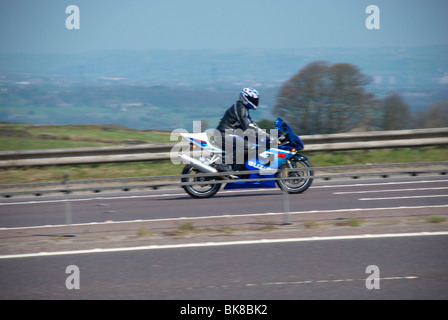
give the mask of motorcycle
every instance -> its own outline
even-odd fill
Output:
[[[213,144],[206,133],[181,133],[182,137],[188,141],[192,147],[199,148],[208,155],[196,159],[185,153],[178,154],[185,166],[182,172],[185,176],[180,180],[184,183],[183,188],[192,198],[208,198],[214,196],[225,183],[224,189],[253,188],[273,188],[277,187],[289,193],[302,193],[312,185],[314,172],[308,158],[298,153],[304,146],[302,140],[280,116],[275,122],[275,126],[278,131],[278,140],[274,148],[270,143],[267,150],[249,159],[242,164],[228,164],[229,173],[218,171],[216,164],[223,160],[224,151]],[[261,180],[266,178],[278,178],[274,180]],[[188,184],[188,182],[202,182],[199,184]],[[290,169],[304,169],[295,171]],[[233,176],[232,171],[238,174]],[[255,149],[258,145],[252,145]],[[205,175],[200,173],[210,173]]]

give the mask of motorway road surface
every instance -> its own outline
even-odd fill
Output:
[[[222,190],[214,197],[207,199],[192,199],[181,189],[164,189],[152,191],[93,194],[80,194],[71,196],[72,224],[108,221],[124,221],[189,217],[253,214],[283,212],[282,192],[278,189],[240,190]],[[315,211],[317,216],[320,212],[331,210],[412,207],[428,207],[428,214],[433,206],[448,206],[448,179],[443,176],[432,176],[360,181],[355,180],[333,181],[315,181],[311,188],[303,194],[289,195],[290,212],[302,212]],[[65,225],[65,198],[61,196],[53,197],[14,198],[0,199],[0,228],[5,228],[48,225]]]
[[[189,247],[174,246],[110,251],[95,250],[80,254],[69,252],[59,255],[37,255],[10,257],[0,254],[0,299],[263,299],[448,299],[448,234],[415,233],[396,237],[350,237],[271,242],[267,241],[232,243],[215,246],[193,245]],[[192,200],[180,189],[128,193],[71,195],[73,223],[82,224],[91,222],[172,219],[188,217],[231,215],[254,215],[282,211],[282,193],[275,189],[264,190],[223,191],[211,199]],[[374,216],[389,208],[405,216],[415,208],[420,208],[419,216],[433,215],[446,216],[448,205],[448,179],[442,176],[374,180],[315,181],[312,188],[303,194],[289,196],[291,219],[301,215],[293,212],[305,212],[319,220],[335,213],[342,217],[353,209],[369,209],[358,213]],[[32,226],[61,225],[65,224],[64,209],[64,197],[20,198],[2,199],[0,206],[0,233]],[[65,283],[68,276],[64,271],[68,265],[76,265],[80,272],[80,289],[67,290]],[[378,266],[380,289],[366,289],[366,268],[370,265]]]
[[[249,300],[280,299],[290,300],[303,299],[448,299],[448,250],[448,236],[421,235],[415,236],[391,238],[322,240],[318,241],[244,244],[209,247],[171,248],[152,250],[139,250],[46,256],[0,259],[0,299],[6,299],[209,299],[228,300],[245,299]],[[68,265],[76,265],[79,269],[79,289],[68,290],[65,283],[70,274],[65,272]],[[366,284],[371,273],[366,273],[366,267],[373,265],[379,268],[378,289],[367,289]]]

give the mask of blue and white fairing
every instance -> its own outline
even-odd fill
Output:
[[[275,177],[275,173],[270,173],[271,170],[275,171],[283,165],[290,159],[296,155],[298,150],[303,150],[304,145],[300,137],[296,135],[289,125],[280,117],[275,121],[275,126],[279,132],[285,135],[287,143],[280,145],[276,148],[271,148],[262,153],[257,157],[252,158],[246,161],[245,165],[248,170],[253,171],[258,170],[260,174],[250,174],[250,179]],[[226,185],[225,189],[245,188],[246,187],[250,188],[257,187],[276,187],[274,179],[269,181],[233,183]]]
[[[182,136],[193,144],[204,150],[208,152],[215,153],[220,153],[224,152],[221,149],[217,148],[211,143],[207,134],[203,132],[204,133],[181,133]]]

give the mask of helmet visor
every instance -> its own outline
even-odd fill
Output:
[[[259,100],[259,98],[258,97],[254,98],[254,97],[247,96],[246,98],[250,101],[248,102],[251,102],[253,105],[258,106]]]

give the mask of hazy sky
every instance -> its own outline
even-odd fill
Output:
[[[235,0],[8,0],[0,0],[0,52],[19,53],[77,53],[98,50],[131,49],[199,49],[271,48],[335,47],[360,47],[407,46],[448,44],[448,0]],[[380,8],[380,30],[368,30],[364,24],[367,18],[366,7],[373,4]],[[80,29],[67,30],[65,22],[68,16],[65,12],[68,5],[77,5],[80,11]]]

